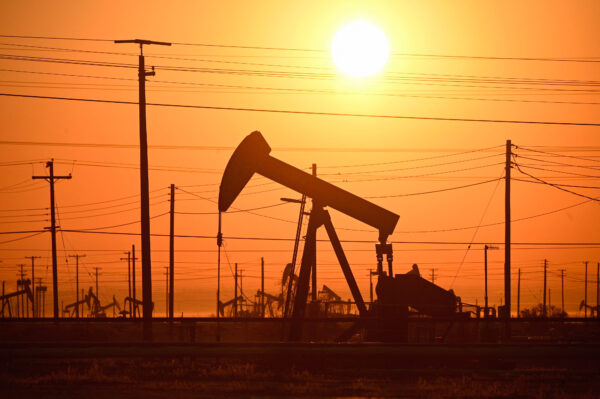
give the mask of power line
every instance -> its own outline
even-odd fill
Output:
[[[572,172],[563,171],[537,167],[525,164],[518,164],[521,166],[529,168],[548,172],[559,173],[575,176],[590,178],[599,178],[600,180],[600,175],[588,175]]]
[[[422,165],[409,167],[389,169],[377,170],[358,171],[354,172],[332,173],[325,173],[319,175],[323,176],[343,176],[359,174],[379,173],[400,171],[405,170],[410,170],[428,168],[439,166],[442,166],[460,163],[469,162],[496,157],[505,154],[491,154],[493,155],[488,155],[474,158],[464,159],[452,161],[433,164]]]
[[[394,53],[391,55],[398,56],[423,57],[434,58],[459,58],[489,60],[505,60],[528,61],[572,62],[600,62],[600,60],[590,59],[591,57],[565,58],[552,57],[548,58],[536,57],[510,57],[488,56],[460,55],[434,54],[410,53]],[[290,47],[256,46],[226,44],[204,43],[172,42],[172,45],[205,47],[226,48],[252,50],[287,51],[298,52],[321,53],[326,53],[328,50],[319,49],[297,48]],[[73,41],[109,42],[113,43],[113,39],[85,38],[46,36],[12,35],[0,35],[0,37],[11,38]]]
[[[401,93],[365,92],[340,91],[336,90],[290,88],[238,85],[231,85],[208,83],[154,80],[153,83],[159,83],[180,85],[237,89],[248,90],[255,90],[277,92],[287,92],[313,94],[354,95],[385,96],[412,98],[451,100],[483,101],[506,102],[535,103],[560,104],[585,105],[599,105],[600,103],[596,102],[566,101],[542,100],[534,100],[476,97],[428,95],[421,95]],[[129,78],[123,78],[93,75],[70,74],[32,71],[9,69],[0,69],[1,71],[59,76],[72,77],[134,81],[137,79]],[[78,83],[68,83],[75,86]],[[57,85],[62,83],[51,83]]]
[[[579,165],[571,164],[560,162],[545,160],[546,159],[533,158],[521,155],[515,154],[521,159],[525,159],[531,161],[536,161],[540,163],[534,164],[528,164],[534,166],[548,166],[548,165],[552,166],[556,165],[565,167],[578,168],[587,169],[596,171],[600,171],[600,165]]]
[[[464,118],[435,117],[374,114],[344,113],[294,110],[266,109],[234,107],[225,107],[198,105],[170,104],[158,103],[147,103],[147,105],[153,106],[200,109],[232,111],[259,112],[286,114],[294,114],[322,116],[358,117],[415,120],[444,121],[465,122],[495,123],[516,124],[543,125],[582,126],[599,127],[600,123],[570,122],[537,121],[517,120],[486,119]],[[42,96],[19,94],[0,93],[0,96],[27,98],[45,99],[88,102],[120,104],[138,105],[138,102],[115,100],[108,100],[81,98],[50,96]]]
[[[600,162],[600,160],[592,159],[585,157],[572,156],[572,155],[557,154],[552,152],[536,150],[530,148],[518,146],[516,146],[516,149],[522,149],[526,151],[548,155],[553,155],[551,156],[570,158],[588,161],[596,162]]]
[[[526,172],[522,171],[522,170],[517,163],[513,163],[521,173],[540,182],[541,183],[551,186],[565,192],[595,201],[600,202],[600,198],[595,198],[566,189],[559,186],[555,184],[547,182],[532,175]]]
[[[31,39],[57,40],[74,41],[85,41],[104,42],[108,42],[112,43],[115,41],[107,39],[87,38],[62,37],[48,36],[39,36],[17,35],[0,35],[0,37],[12,38]]]
[[[553,183],[557,186],[564,187],[578,188],[595,189],[600,189],[600,186],[587,186],[577,185],[561,184]],[[513,180],[530,183],[541,184],[546,184],[541,182],[537,181],[528,180],[516,178],[511,179]]]
[[[367,196],[362,198],[369,199],[373,199],[392,198],[412,196],[430,194],[443,192],[450,191],[481,185],[500,180],[500,178],[493,179],[484,181],[470,184],[458,186],[442,189],[429,191],[412,193],[392,195],[376,196]]]

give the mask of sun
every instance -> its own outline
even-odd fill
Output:
[[[383,31],[373,24],[364,20],[359,20],[350,23],[341,28],[334,36],[331,47],[331,52],[333,60],[340,71],[345,74],[354,77],[364,77],[373,75],[382,70],[386,63],[389,55],[389,44],[386,36]]]

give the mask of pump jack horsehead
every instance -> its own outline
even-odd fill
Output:
[[[414,307],[413,302],[404,300],[408,293],[399,296],[395,291],[407,288],[414,293],[415,284],[409,282],[407,286],[402,276],[409,277],[410,281],[422,284],[418,279],[433,285],[417,275],[398,275],[394,278],[392,263],[392,244],[387,242],[387,238],[391,235],[398,221],[399,216],[366,200],[279,160],[269,155],[271,149],[259,131],[255,131],[246,137],[235,150],[225,169],[220,186],[218,206],[220,212],[226,212],[253,175],[257,173],[311,198],[314,205],[310,213],[303,254],[292,312],[289,337],[289,341],[298,341],[302,339],[303,320],[305,315],[311,270],[316,260],[316,234],[319,227],[324,225],[359,312],[359,321],[355,329],[366,328],[372,337],[379,340],[404,339],[409,305]],[[379,233],[376,245],[378,282],[377,289],[379,306],[384,308],[368,311],[329,215],[325,207],[330,207],[377,229]],[[448,301],[443,302],[451,307],[455,304],[456,297],[450,292],[434,285],[434,287],[448,294]],[[383,269],[383,258],[385,254],[388,265],[387,276]],[[401,332],[386,333],[390,329],[399,328]],[[399,306],[407,311],[394,311]],[[396,280],[399,276],[404,283],[399,284]],[[378,317],[385,320],[376,321]]]

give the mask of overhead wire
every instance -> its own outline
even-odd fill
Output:
[[[584,62],[600,62],[594,57],[580,57],[572,58],[550,57],[511,57],[489,56],[465,55],[434,54],[412,53],[391,53],[395,56],[402,56],[432,58],[452,58],[467,59],[490,60],[537,61],[560,62],[573,62],[577,63]],[[267,46],[257,46],[230,44],[213,43],[170,42],[173,46],[189,46],[254,50],[283,51],[310,53],[326,53],[328,50],[318,49]],[[0,35],[0,37],[8,38],[25,39],[59,40],[66,41],[78,41],[99,42],[112,43],[115,41],[110,39],[71,37],[28,35]]]
[[[595,198],[579,193],[566,189],[557,185],[553,183],[548,182],[538,178],[522,170],[517,163],[513,163],[521,173],[531,178],[540,182],[541,183],[551,186],[559,190],[578,196],[585,198],[586,198],[593,201],[600,202],[600,198]]]
[[[287,114],[295,114],[321,116],[374,118],[416,120],[441,121],[468,122],[491,123],[514,124],[539,125],[574,126],[579,126],[600,127],[600,123],[574,122],[550,121],[516,120],[488,119],[464,118],[438,117],[397,115],[351,113],[292,110],[257,108],[231,107],[208,106],[202,105],[168,104],[164,103],[146,103],[150,106],[185,108],[230,111],[259,112]],[[84,98],[32,95],[9,93],[0,93],[0,96],[41,99],[103,103],[137,105],[139,103],[134,101],[108,100]]]

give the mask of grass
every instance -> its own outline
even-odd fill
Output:
[[[525,398],[546,399],[579,398],[600,398],[600,381],[597,370],[588,371],[560,369],[528,369],[504,371],[492,370],[412,369],[362,370],[359,363],[351,371],[336,369],[312,371],[307,369],[267,367],[250,362],[231,359],[220,360],[185,357],[164,358],[133,358],[4,360],[0,374],[0,396],[7,398],[82,397],[89,399],[108,397],[112,399],[125,398],[178,397],[182,398],[203,397],[301,398],[308,397],[361,397],[442,398]]]

